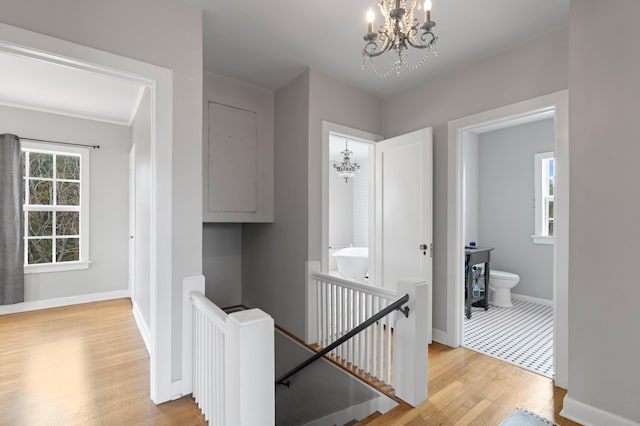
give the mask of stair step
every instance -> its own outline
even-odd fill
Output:
[[[382,416],[382,413],[378,411],[375,412],[363,419],[357,424],[360,425],[366,425],[368,424],[379,417]]]
[[[360,424],[357,420],[353,419],[355,420],[352,420],[344,424],[343,426],[356,426]]]

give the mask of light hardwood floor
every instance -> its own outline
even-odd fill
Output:
[[[131,313],[131,302],[127,299],[113,300],[38,311],[0,316],[0,425],[197,425],[206,424],[190,397],[156,406],[151,402],[149,392],[149,358]]]
[[[192,399],[188,397],[156,406],[149,399],[149,359],[131,314],[131,302],[127,299],[116,300],[0,316],[0,425],[200,425],[205,423]],[[404,408],[374,420],[370,425],[497,425],[517,407],[532,410],[562,425],[575,425],[559,416],[564,391],[553,387],[551,380],[464,348],[453,349],[433,343],[429,352],[429,401],[414,409]]]

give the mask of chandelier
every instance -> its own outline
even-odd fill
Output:
[[[360,169],[360,165],[357,163],[352,163],[350,157],[354,153],[348,150],[347,142],[345,139],[345,150],[340,153],[343,155],[343,161],[339,164],[333,164],[333,166],[336,170],[337,174],[341,177],[347,182],[349,178],[353,178],[358,170]]]
[[[365,43],[362,53],[362,65],[363,71],[365,58],[369,58],[373,70],[381,77],[387,77],[395,70],[396,74],[400,76],[400,71],[403,65],[410,69],[417,69],[424,63],[429,55],[438,56],[435,48],[438,38],[432,31],[436,23],[430,19],[431,1],[426,0],[424,4],[424,23],[421,24],[415,16],[419,7],[416,0],[381,0],[379,4],[380,10],[384,18],[384,23],[374,33],[374,12],[370,9],[367,14],[368,31],[364,36]],[[389,70],[384,72],[378,70],[373,59],[388,51],[394,55],[393,64]],[[417,64],[409,64],[407,60],[409,47],[424,49],[425,53]]]

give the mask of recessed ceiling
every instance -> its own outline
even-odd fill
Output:
[[[0,68],[3,74],[0,80],[0,105],[4,105],[126,125],[130,125],[141,98],[144,87],[131,82],[88,71],[26,57],[0,52]]]
[[[277,0],[265,1],[233,0],[191,0],[204,8],[204,35],[205,69],[270,89],[279,89],[310,66],[384,97],[407,89],[456,66],[516,45],[548,31],[568,25],[569,0],[432,0],[432,18],[437,24],[435,31],[439,37],[437,58],[430,58],[420,69],[413,71],[404,69],[399,77],[393,75],[384,79],[378,78],[368,66],[363,72],[361,53],[366,26],[365,15],[369,8],[377,9],[377,0],[346,1],[342,0],[306,1]],[[375,22],[382,22],[379,14]]]

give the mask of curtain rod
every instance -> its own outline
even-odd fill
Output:
[[[64,142],[47,140],[39,139],[27,138],[23,137],[19,137],[19,139],[37,142],[41,142],[55,144],[67,145],[74,146],[89,147],[95,149],[100,149],[100,145],[95,145],[83,144]]]

